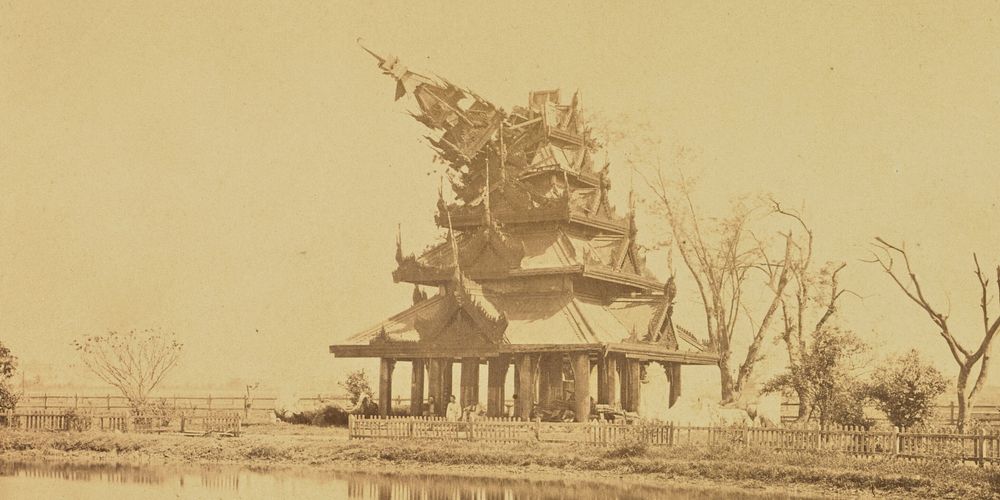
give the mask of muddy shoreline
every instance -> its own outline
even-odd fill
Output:
[[[536,444],[531,446],[454,443],[439,441],[348,441],[343,430],[281,427],[252,429],[241,437],[232,438],[96,433],[27,433],[0,431],[0,462],[55,463],[82,465],[211,465],[244,467],[255,470],[298,470],[302,471],[399,475],[441,475],[533,481],[585,481],[592,484],[625,485],[648,488],[677,488],[807,497],[990,498],[996,496],[995,484],[1000,484],[995,471],[960,466],[934,467],[914,463],[861,460],[848,457],[794,456],[756,451],[749,454],[734,450],[704,450],[680,448],[642,450],[638,453],[583,445]]]

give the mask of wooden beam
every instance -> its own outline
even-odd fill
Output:
[[[380,366],[379,389],[379,414],[384,417],[391,415],[392,387],[392,376],[395,364],[395,360],[388,358],[381,358]]]
[[[443,395],[442,390],[441,364],[439,359],[429,359],[426,364],[427,368],[428,396],[429,411],[431,416],[435,416],[439,414],[442,406],[442,399]]]
[[[622,385],[622,406],[625,411],[632,412],[638,412],[641,402],[641,361],[637,359],[626,358],[623,365],[621,387]]]
[[[412,342],[368,344],[331,345],[328,350],[337,357],[344,358],[367,358],[390,357],[395,359],[436,358],[458,359],[468,357],[486,358],[509,354],[525,352],[534,353],[556,352],[563,353],[581,351],[596,353],[602,352],[605,346],[599,343],[589,344],[537,344],[515,345],[510,344],[476,347],[467,347],[445,346]]]
[[[439,416],[446,416],[447,405],[453,395],[453,363],[451,359],[440,359],[441,371],[441,381],[442,398],[439,402],[438,409]]]
[[[674,362],[687,365],[713,365],[718,363],[718,355],[712,352],[688,352],[671,350],[658,345],[638,343],[610,343],[606,346],[608,352],[614,352],[621,353],[627,356],[645,361],[657,361]]]
[[[506,357],[498,357],[487,360],[488,366],[488,382],[487,415],[490,417],[500,417],[504,416],[505,404],[505,396],[506,378],[510,363],[510,359]]]
[[[539,386],[538,393],[539,405],[545,406],[550,404],[555,401],[563,398],[562,374],[563,360],[562,354],[543,354],[538,362],[539,370]]]
[[[517,376],[518,374],[517,387],[516,417],[526,421],[530,419],[534,403],[535,384],[535,359],[537,355],[522,353],[515,357]]]
[[[479,371],[480,363],[478,358],[463,358],[461,363],[462,371],[461,370],[460,402],[463,409],[479,402]]]
[[[614,353],[608,353],[598,360],[598,403],[605,404],[615,407],[619,405],[618,390],[618,361],[619,355]]]
[[[669,391],[669,407],[673,407],[681,395],[681,390],[682,386],[681,379],[681,365],[678,363],[671,363],[667,365],[667,368],[668,379],[670,384]]]
[[[590,377],[591,371],[589,354],[583,353],[575,353],[571,355],[571,363],[573,367],[574,377],[574,400],[575,420],[578,422],[588,422],[589,418],[591,406],[590,387]]]
[[[410,416],[417,417],[423,415],[424,387],[424,360],[420,359],[413,359],[412,364],[410,403]]]

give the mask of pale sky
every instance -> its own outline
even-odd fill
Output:
[[[176,331],[188,349],[174,382],[242,378],[305,388],[333,381],[345,368],[327,353],[327,346],[410,305],[411,287],[391,283],[396,224],[401,222],[406,251],[420,250],[438,234],[432,219],[439,173],[421,126],[406,115],[408,101],[392,102],[394,85],[354,43],[359,36],[419,71],[441,74],[508,109],[524,103],[530,89],[579,89],[587,109],[642,126],[671,149],[682,147],[696,153],[685,167],[703,176],[698,198],[709,207],[721,207],[739,193],[769,192],[790,206],[802,206],[816,233],[818,258],[848,261],[843,283],[865,297],[844,302],[845,321],[886,355],[917,346],[952,377],[956,371],[932,325],[871,265],[862,263],[873,235],[907,242],[927,287],[968,343],[982,333],[971,251],[993,267],[1000,262],[1000,139],[1000,8],[996,3],[848,2],[631,2],[623,8],[604,2],[564,2],[516,7],[499,3],[337,2],[140,2],[132,3],[11,1],[0,5],[0,337],[30,365],[74,363],[71,339],[112,329],[159,327]],[[692,305],[694,289],[680,290],[691,319],[678,319],[704,337]],[[617,200],[624,200],[628,169],[612,166]],[[642,216],[641,235],[660,222]],[[662,276],[662,258],[649,263]]]

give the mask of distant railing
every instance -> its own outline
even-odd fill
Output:
[[[162,396],[149,398],[148,403],[152,406],[165,410],[177,412],[182,411],[191,415],[211,415],[220,411],[231,412],[242,411],[244,422],[269,422],[273,421],[277,398],[271,397],[249,397],[213,396],[209,394],[204,396]],[[67,411],[71,409],[75,411],[103,411],[109,413],[126,411],[132,409],[126,397],[113,395],[89,396],[58,394],[24,394],[18,402],[17,409],[30,412]]]
[[[970,417],[974,420],[985,423],[1000,424],[1000,405],[988,404],[974,405],[969,412]],[[931,421],[940,424],[955,425],[957,421],[957,406],[953,403],[946,405],[932,405]],[[783,422],[790,422],[796,420],[799,406],[797,402],[786,402],[781,404],[781,418]],[[887,422],[885,415],[872,407],[865,407],[864,412],[867,417],[876,422]]]
[[[135,432],[173,432],[207,434],[227,434],[237,436],[242,432],[242,415],[238,413],[224,413],[195,415],[173,414],[141,414],[94,412],[71,412],[14,410],[0,413],[0,428],[28,431],[85,431],[89,430]]]
[[[535,421],[528,422],[509,419],[482,418],[471,421],[451,421],[434,417],[368,417],[351,415],[348,423],[350,439],[444,439],[489,442],[573,442],[608,445],[636,439],[653,446],[704,445],[770,449],[778,451],[805,451],[843,454],[866,457],[883,456],[923,460],[956,460],[973,462],[980,465],[1000,463],[1000,434],[980,432],[961,434],[953,429],[920,430],[916,431],[897,429],[880,431],[851,427],[798,428],[786,427],[732,427],[684,426],[669,424],[626,424],[597,421],[586,423],[554,423]]]

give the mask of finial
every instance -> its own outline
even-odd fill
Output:
[[[450,212],[450,211],[446,209],[448,224],[448,230],[449,228],[448,236],[450,241],[452,252],[455,271],[453,279],[458,283],[458,285],[464,289],[464,282],[462,273],[460,267],[458,252],[457,242],[454,234]]]
[[[487,157],[485,161],[485,190],[483,199],[485,222],[488,228],[492,226],[493,221],[492,219],[490,197],[490,179],[489,158]]]
[[[401,246],[401,225],[399,222],[397,225],[396,248],[395,258],[398,264],[402,264],[403,260],[403,252]]]

